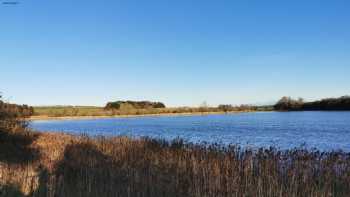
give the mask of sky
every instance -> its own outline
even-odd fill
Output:
[[[336,97],[350,94],[350,0],[321,1],[317,0],[271,1],[252,0],[248,1],[220,0],[216,1],[208,0],[150,0],[146,1],[124,0],[106,0],[102,1],[76,0],[45,1],[39,0],[16,0],[18,4],[4,4],[4,0],[0,0],[0,91],[5,99],[13,103],[36,105],[92,105],[103,106],[107,101],[118,100],[144,100],[161,101],[170,106],[198,106],[205,101],[211,106],[222,104],[260,104],[271,103],[283,96],[301,97],[311,100],[327,97]]]

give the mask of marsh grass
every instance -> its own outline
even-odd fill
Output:
[[[273,148],[267,149],[249,150],[234,146],[225,146],[205,144],[190,144],[178,139],[171,142],[151,139],[132,139],[124,137],[106,138],[102,137],[92,138],[84,136],[60,136],[63,134],[41,134],[36,142],[41,148],[42,157],[39,162],[32,161],[8,166],[7,171],[19,169],[36,171],[33,173],[21,173],[31,175],[35,174],[37,178],[30,178],[32,191],[26,191],[26,196],[64,196],[68,197],[111,196],[142,196],[146,197],[163,196],[193,196],[197,197],[230,196],[264,196],[268,197],[311,196],[347,196],[350,192],[350,154],[343,152],[322,152],[315,150],[294,149],[284,151]],[[20,176],[16,184],[25,183],[26,176]],[[57,157],[44,158],[53,155],[57,155]]]

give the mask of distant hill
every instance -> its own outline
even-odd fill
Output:
[[[117,101],[113,102],[108,102],[105,107],[106,110],[114,109],[118,110],[127,109],[142,109],[159,108],[163,108],[167,107],[162,103],[160,102],[142,101]]]

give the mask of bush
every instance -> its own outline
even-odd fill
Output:
[[[30,146],[35,139],[37,137],[35,133],[30,133],[27,128],[28,122],[24,119],[29,116],[33,113],[32,108],[25,105],[18,105],[6,103],[0,100],[0,162],[14,163],[18,163],[30,161],[36,159],[38,155],[38,152],[32,148]]]
[[[27,126],[27,122],[23,119],[33,114],[33,108],[26,105],[18,105],[6,103],[1,100],[0,101],[0,131],[2,132],[9,131],[13,131],[24,130]]]
[[[125,108],[130,108],[130,107],[134,109],[141,109],[158,108],[164,108],[166,107],[163,103],[159,102],[141,101],[117,101],[115,102],[108,102],[105,107],[106,110],[115,109],[119,110]]]

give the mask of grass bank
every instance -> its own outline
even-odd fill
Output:
[[[88,116],[48,116],[46,115],[32,116],[25,119],[29,120],[65,120],[84,119],[92,119],[111,118],[119,118],[138,117],[147,117],[166,116],[183,116],[202,115],[222,114],[231,114],[247,112],[253,112],[248,110],[246,111],[240,111],[220,112],[192,112],[166,113],[149,114],[129,115],[100,115],[96,116],[92,115]]]
[[[236,146],[223,147],[218,145],[205,145],[187,144],[180,140],[169,142],[161,140],[143,139],[132,139],[124,137],[106,138],[102,137],[94,138],[48,133],[23,133],[4,136],[0,139],[7,141],[0,150],[0,194],[19,196],[63,196],[67,197],[126,196],[138,196],[145,197],[168,196],[219,197],[232,196],[290,197],[303,196],[347,196],[350,192],[350,154],[342,152],[323,152],[298,149],[283,151],[275,149],[244,150]]]
[[[200,108],[181,107],[173,108],[159,108],[139,109],[117,110],[106,110],[101,107],[95,107],[73,106],[57,106],[55,107],[34,107],[34,114],[28,118],[32,120],[51,119],[82,119],[116,117],[124,117],[147,116],[159,116],[163,115],[167,116],[174,115],[202,115],[213,114],[236,113],[241,112],[256,111],[256,108],[250,107],[241,107],[233,108],[229,110],[216,107]]]

